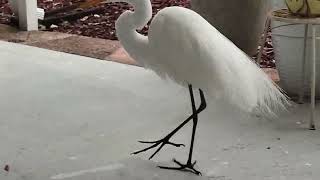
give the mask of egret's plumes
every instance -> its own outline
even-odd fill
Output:
[[[169,78],[184,86],[191,84],[195,87],[201,89],[208,95],[209,99],[218,102],[223,101],[236,106],[247,112],[258,109],[265,114],[273,114],[274,110],[284,109],[288,102],[287,97],[283,94],[281,89],[273,83],[271,79],[242,51],[197,13],[191,10],[180,7],[169,7],[162,10],[155,16],[150,26],[148,37],[138,34],[136,29],[141,27],[142,24],[146,24],[151,17],[151,4],[149,0],[120,0],[129,3],[135,6],[135,12],[126,12],[118,19],[116,28],[118,37],[120,41],[128,53],[133,58],[145,67],[154,71],[163,78]]]
[[[150,0],[120,0],[131,4],[135,7],[135,12],[129,11],[124,12],[119,18],[116,23],[116,30],[119,40],[131,57],[137,61],[146,68],[151,69],[164,79],[170,79],[189,89],[192,110],[192,114],[186,119],[181,124],[162,139],[155,141],[138,141],[144,144],[152,144],[149,146],[132,154],[138,154],[157,147],[155,152],[151,155],[149,159],[153,158],[165,145],[169,145],[177,147],[185,146],[184,144],[174,143],[170,140],[179,130],[192,120],[193,124],[191,140],[188,159],[185,164],[174,159],[175,167],[169,167],[159,166],[160,168],[174,170],[187,170],[199,175],[202,173],[194,168],[196,162],[192,158],[194,143],[198,120],[198,114],[206,109],[207,105],[204,91],[211,101],[235,106],[247,112],[257,111],[264,115],[270,115],[274,116],[274,110],[283,109],[288,102],[287,98],[281,91],[263,71],[253,63],[249,57],[198,14],[191,10],[179,7],[169,7],[162,10],[155,16],[149,28],[149,36],[140,35],[136,30],[146,24],[151,18],[152,12]],[[194,95],[194,88],[199,89],[200,101],[200,105],[196,106]],[[108,0],[114,2],[119,0]]]

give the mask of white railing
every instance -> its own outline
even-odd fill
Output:
[[[38,30],[38,19],[39,15],[40,17],[44,15],[44,12],[40,11],[39,10],[37,7],[37,0],[9,0],[10,5],[14,13],[18,16],[19,22],[19,26],[21,30],[31,31],[34,30]]]

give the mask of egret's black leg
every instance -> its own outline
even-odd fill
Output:
[[[159,148],[148,158],[151,159],[167,144],[177,147],[186,146],[183,144],[178,144],[170,142],[171,137],[177,132],[199,113],[205,109],[206,105],[204,98],[204,97],[205,96],[200,94],[201,102],[201,104],[198,109],[195,110],[195,105],[192,91],[192,87],[193,86],[189,85],[190,96],[193,101],[193,102],[192,106],[194,107],[193,110],[193,114],[190,116],[181,124],[170,133],[162,139],[161,139],[157,141],[139,141],[140,143],[153,144],[152,146],[146,148],[139,151],[134,152],[131,154],[138,154],[147,151],[156,147],[159,146]]]
[[[159,166],[160,168],[174,170],[181,170],[190,171],[198,175],[201,175],[201,172],[197,171],[194,167],[195,163],[196,165],[196,161],[194,162],[192,162],[192,158],[194,143],[195,136],[197,124],[198,122],[198,115],[195,104],[193,95],[192,88],[190,85],[189,88],[190,94],[192,107],[193,113],[193,127],[191,141],[188,159],[186,164],[183,164],[178,161],[174,159],[173,160],[179,167],[169,167]],[[206,103],[204,95],[202,91],[203,90],[199,90],[201,100],[201,104],[199,108],[200,109],[205,109],[206,107]]]

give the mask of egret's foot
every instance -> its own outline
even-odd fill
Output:
[[[188,171],[200,176],[202,175],[200,171],[196,170],[194,167],[196,163],[196,161],[193,163],[190,162],[192,161],[188,161],[186,165],[185,165],[181,163],[175,159],[173,159],[173,163],[174,162],[181,167],[170,167],[158,166],[159,168],[171,170],[175,170]]]
[[[156,147],[159,146],[159,147],[149,158],[149,160],[153,158],[164,146],[164,145],[168,144],[176,147],[181,147],[181,146],[185,147],[185,145],[183,144],[178,144],[171,142],[170,143],[170,139],[172,135],[170,134],[168,135],[164,138],[160,140],[156,141],[138,141],[138,142],[146,144],[154,144],[151,146],[146,148],[139,151],[136,151],[131,154],[137,154],[147,151]]]

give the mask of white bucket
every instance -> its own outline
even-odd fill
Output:
[[[279,72],[280,80],[280,86],[287,92],[289,96],[296,96],[299,94],[301,87],[301,77],[302,73],[304,40],[304,35],[305,25],[298,25],[282,26],[288,24],[275,21],[272,21],[272,28],[276,28],[272,30],[272,36],[275,54],[276,64],[277,68]],[[310,75],[312,52],[312,43],[311,39],[312,31],[310,26],[309,31],[307,46],[306,72],[304,88],[305,95],[310,95]],[[317,59],[316,66],[317,70],[316,89],[317,87],[316,94],[318,99],[320,96],[320,61]],[[273,9],[279,9],[285,7],[285,3],[275,0]],[[320,59],[320,42],[317,42],[317,55]],[[317,36],[320,36],[320,27],[319,25],[318,30]]]

